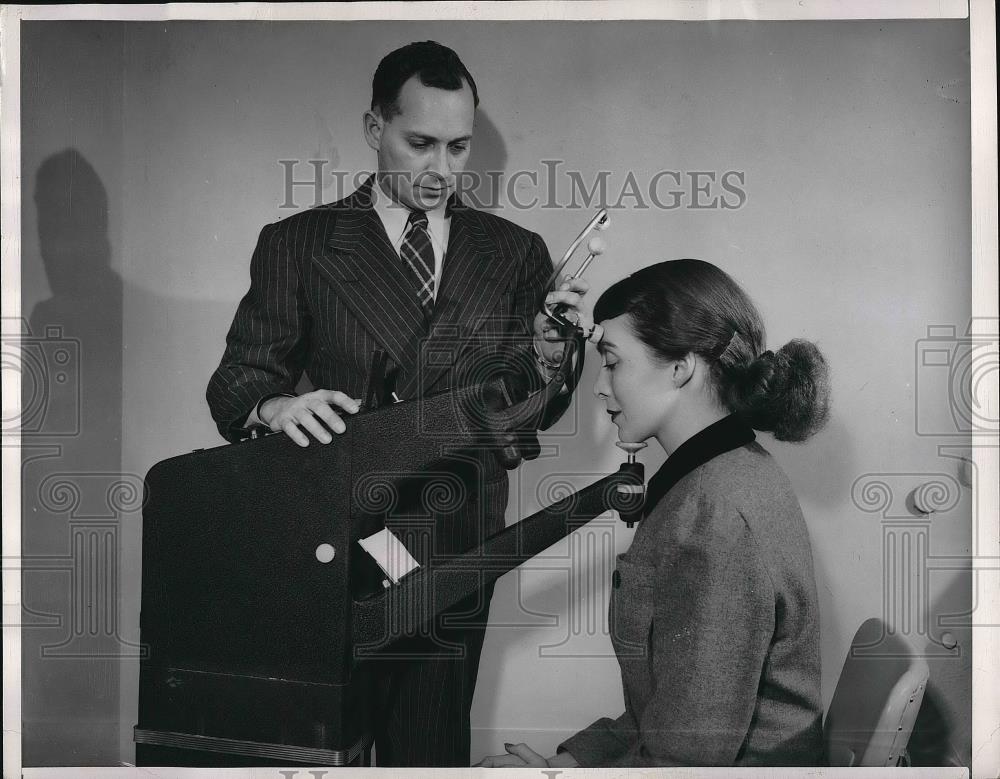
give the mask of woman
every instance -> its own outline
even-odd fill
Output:
[[[814,344],[795,339],[775,353],[764,349],[764,326],[751,300],[726,273],[706,262],[684,258],[647,267],[610,287],[600,298],[593,313],[605,330],[599,349],[604,360],[595,387],[623,441],[638,442],[655,437],[669,457],[649,482],[644,513],[629,550],[620,556],[613,580],[610,612],[611,638],[620,664],[626,709],[617,719],[602,718],[561,744],[547,760],[523,744],[506,745],[508,754],[485,758],[481,766],[818,765],[822,748],[818,607],[809,540],[799,505],[785,474],[755,438],[753,429],[773,432],[778,440],[803,441],[823,425],[829,408],[826,363]]]

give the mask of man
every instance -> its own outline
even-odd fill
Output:
[[[251,288],[238,307],[220,366],[209,382],[207,398],[220,433],[234,441],[243,426],[257,421],[307,447],[311,438],[326,444],[346,429],[342,416],[357,412],[375,350],[387,352],[395,394],[405,400],[464,384],[489,371],[497,359],[531,365],[536,383],[547,376],[560,356],[561,344],[547,340],[547,318],[537,310],[553,267],[542,238],[499,217],[468,208],[456,194],[457,179],[469,158],[478,93],[473,78],[453,50],[431,41],[411,44],[386,55],[374,75],[371,107],[363,116],[364,139],[377,154],[377,173],[345,200],[299,213],[263,229],[251,261]],[[395,654],[407,656],[383,664],[377,709],[376,756],[382,766],[469,766],[469,717],[492,586],[467,603],[459,604],[434,626],[433,635],[400,643]],[[458,509],[436,517],[429,537],[403,537],[418,560],[465,551],[503,527],[508,488],[506,473],[490,453],[482,453],[463,482],[471,491]],[[568,279],[545,299],[578,311],[588,285]],[[294,391],[303,371],[317,389],[295,396]]]

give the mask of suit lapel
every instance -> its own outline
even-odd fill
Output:
[[[451,368],[460,349],[460,342],[472,337],[495,308],[499,298],[508,285],[515,270],[513,262],[497,250],[496,243],[485,230],[480,216],[455,198],[450,208],[451,217],[448,246],[442,276],[431,319],[429,336],[422,342],[420,350],[421,375],[412,377],[403,388],[406,397],[426,393]]]
[[[339,293],[339,297],[364,326],[375,340],[380,343],[405,374],[414,373],[419,353],[420,343],[426,331],[426,319],[417,299],[415,283],[403,266],[371,204],[371,188],[374,178],[369,178],[339,209],[332,232],[321,254],[313,256],[314,264]]]

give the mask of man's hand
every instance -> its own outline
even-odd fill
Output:
[[[262,404],[258,412],[260,418],[272,431],[283,431],[298,445],[304,447],[309,446],[309,440],[302,429],[306,430],[322,443],[329,443],[333,440],[329,430],[339,434],[346,430],[346,426],[340,415],[333,410],[332,405],[352,414],[360,410],[357,402],[344,393],[332,390],[319,389],[294,397],[274,397]]]
[[[548,293],[545,300],[550,308],[562,303],[569,308],[565,313],[567,319],[574,320],[589,316],[584,308],[584,296],[589,289],[589,284],[584,279],[564,276],[557,290]],[[534,324],[535,345],[544,360],[550,363],[557,363],[563,358],[563,343],[557,340],[559,335],[556,325],[543,311],[535,315]]]

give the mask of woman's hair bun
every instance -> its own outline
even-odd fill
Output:
[[[802,442],[822,428],[829,416],[830,394],[828,365],[816,345],[804,339],[793,339],[777,352],[766,351],[741,369],[730,372],[730,388],[728,405],[756,430],[771,431],[778,440]]]

